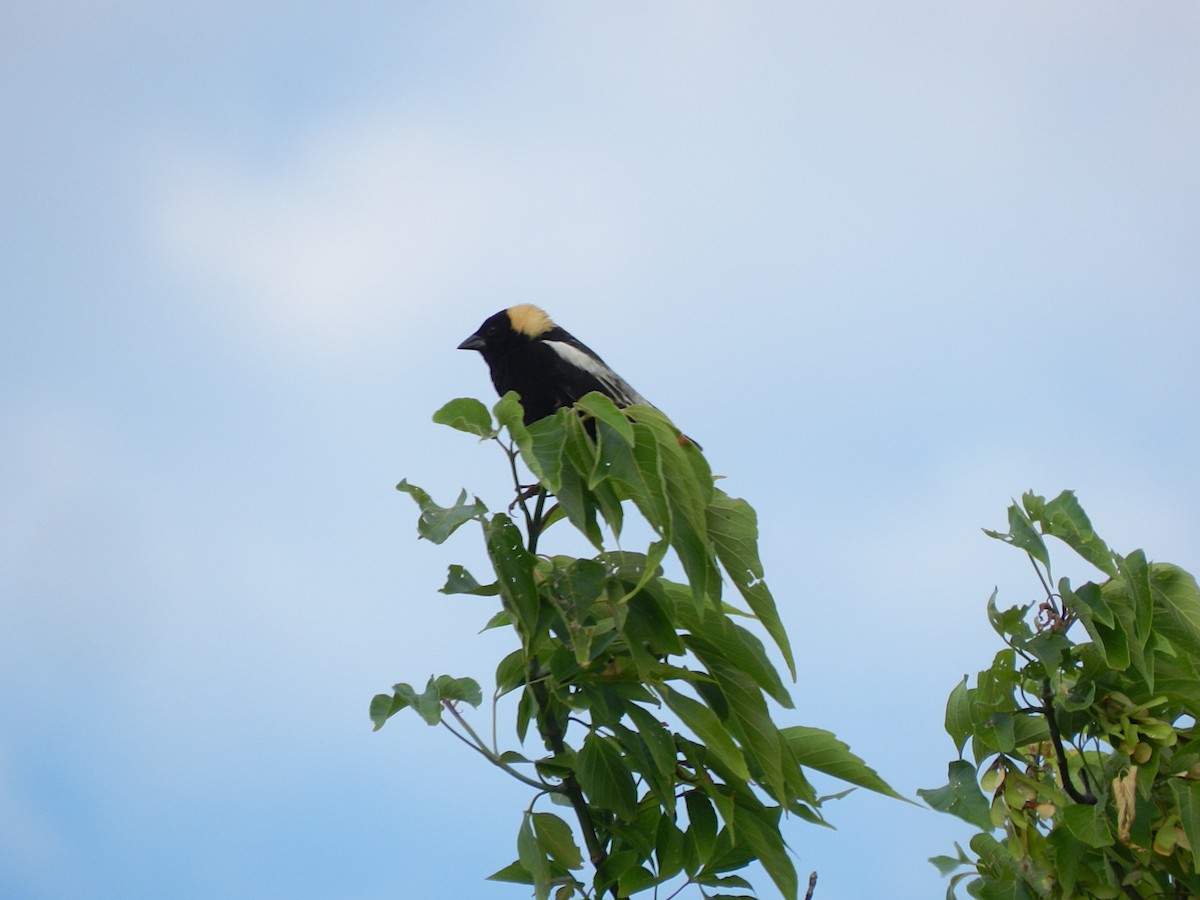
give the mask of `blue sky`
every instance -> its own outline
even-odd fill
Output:
[[[464,486],[496,507],[506,503],[503,459],[428,420],[452,396],[492,397],[482,362],[453,348],[488,315],[515,302],[538,302],[700,441],[729,490],[757,506],[766,568],[798,653],[797,709],[781,720],[833,729],[905,794],[942,783],[952,750],[940,727],[945,696],[960,677],[986,666],[997,648],[983,611],[994,585],[1011,604],[1036,596],[1026,562],[978,530],[1001,525],[1011,496],[1073,488],[1113,546],[1200,569],[1197,399],[1200,202],[1200,12],[1193,3],[425,4],[218,2],[193,9],[131,0],[100,5],[60,1],[0,9],[0,276],[5,312],[0,345],[0,895],[19,898],[240,897],[526,897],[526,890],[480,880],[511,860],[524,793],[447,736],[402,718],[373,735],[365,712],[372,693],[440,671],[490,680],[506,636],[477,634],[490,608],[437,594],[447,563],[480,561],[469,531],[442,548],[416,542],[412,502],[392,489],[403,476],[447,499]],[[819,900],[940,897],[945,885],[926,860],[965,834],[950,818],[859,793],[827,808],[837,832],[790,827],[799,870],[820,872]]]

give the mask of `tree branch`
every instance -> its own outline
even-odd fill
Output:
[[[1087,805],[1095,805],[1098,799],[1092,794],[1086,770],[1081,768],[1080,773],[1083,779],[1084,791],[1080,792],[1075,786],[1072,780],[1057,721],[1049,679],[1044,679],[1042,697],[1043,705],[1042,711],[1045,715],[1050,735],[1055,750],[1065,792],[1076,802]]]

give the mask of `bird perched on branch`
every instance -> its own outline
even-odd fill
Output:
[[[501,396],[511,390],[521,395],[526,425],[552,414],[559,408],[572,405],[589,392],[598,391],[610,397],[618,407],[651,404],[616,373],[593,351],[551,320],[543,310],[531,304],[520,304],[501,311],[485,320],[478,330],[459,345],[458,349],[479,351],[488,365],[494,387]]]

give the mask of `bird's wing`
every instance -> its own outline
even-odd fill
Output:
[[[599,383],[601,391],[611,397],[619,406],[624,407],[637,404],[650,405],[648,401],[619,376],[592,351],[575,341],[570,342],[562,340],[549,339],[542,342],[555,352],[562,361],[594,378]]]

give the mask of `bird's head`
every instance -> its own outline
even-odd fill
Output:
[[[490,317],[469,337],[458,345],[458,349],[478,351],[486,358],[497,356],[542,337],[554,328],[554,323],[543,310],[531,304],[520,304],[502,311]]]

